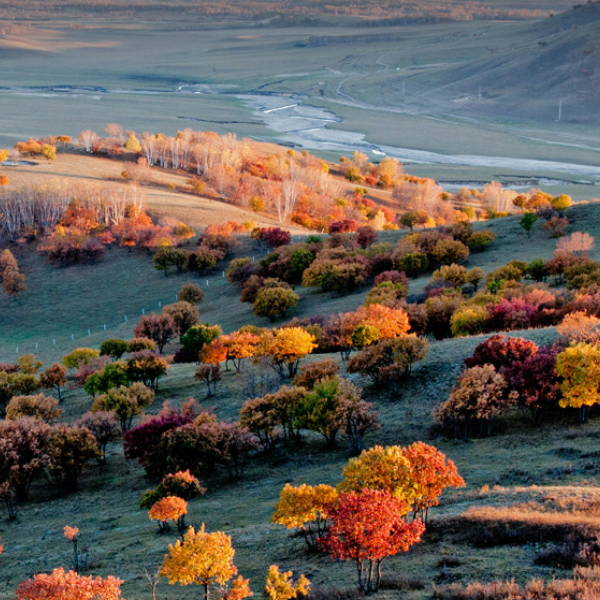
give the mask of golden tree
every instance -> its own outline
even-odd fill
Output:
[[[315,343],[315,337],[304,329],[300,327],[289,327],[289,328],[274,329],[271,333],[262,336],[259,346],[259,354],[268,356],[272,360],[273,366],[280,375],[283,374],[285,366],[287,366],[289,377],[296,375],[299,363],[302,358],[309,354],[317,347]]]
[[[600,402],[600,345],[581,342],[566,349],[556,356],[556,371],[563,380],[560,386],[562,397],[559,402],[561,407],[572,407],[578,409],[580,422],[586,422],[590,407]]]
[[[315,486],[304,484],[297,487],[286,484],[280,495],[272,521],[282,525],[289,529],[299,528],[306,542],[309,549],[315,548],[318,537],[322,536],[326,529],[327,511],[328,507],[336,503],[338,496],[336,489],[331,486],[323,484]]]
[[[184,536],[183,540],[170,545],[168,554],[164,558],[161,574],[167,578],[170,584],[188,585],[192,584],[202,586],[204,591],[204,600],[209,600],[212,592],[216,592],[216,598],[222,598],[226,600],[241,600],[252,595],[248,587],[248,581],[239,577],[232,582],[232,578],[237,575],[237,569],[233,562],[235,551],[231,544],[231,537],[222,532],[207,533],[203,524],[200,530],[196,532],[191,526]]]
[[[406,502],[406,515],[417,496],[416,487],[411,475],[411,463],[400,446],[390,446],[384,447],[376,446],[368,450],[363,451],[360,456],[350,459],[349,463],[343,469],[343,479],[338,487],[340,491],[352,491],[359,492],[366,488],[385,491],[397,498]]]
[[[294,585],[292,571],[280,572],[278,565],[271,565],[269,569],[264,592],[265,597],[269,600],[291,600],[299,596],[306,596],[310,589],[310,582],[302,573]]]

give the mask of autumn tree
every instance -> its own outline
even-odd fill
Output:
[[[264,287],[258,291],[253,306],[253,311],[256,316],[261,317],[268,317],[273,323],[278,316],[285,317],[286,313],[297,306],[299,296],[291,290],[283,287],[269,288]]]
[[[544,416],[548,409],[556,407],[560,396],[560,379],[556,370],[556,357],[560,350],[557,345],[550,347],[540,347],[537,352],[529,356],[508,373],[511,388],[518,393],[520,403],[530,410],[532,422],[536,425],[540,425]]]
[[[118,360],[126,353],[130,351],[128,342],[122,339],[111,338],[107,340],[103,341],[100,347],[100,356],[109,356],[113,359]]]
[[[197,306],[186,301],[181,301],[165,306],[162,311],[163,315],[168,315],[172,317],[176,326],[178,335],[181,336],[185,334],[190,328],[199,323],[199,312]]]
[[[43,388],[56,390],[59,402],[63,401],[63,389],[67,382],[67,369],[59,363],[54,363],[40,374],[40,383]]]
[[[27,289],[25,283],[25,277],[20,273],[17,261],[9,249],[5,249],[0,255],[0,279],[2,283],[3,290],[6,295],[10,297],[15,296]]]
[[[213,397],[216,393],[218,382],[222,380],[220,365],[218,364],[204,364],[199,367],[194,374],[194,378],[205,383],[207,387],[207,397]]]
[[[185,527],[184,520],[187,513],[187,502],[183,499],[176,496],[166,496],[153,504],[150,509],[148,514],[150,519],[158,521],[159,533],[167,533],[170,529],[169,521],[175,521],[178,531],[182,539],[185,532]]]
[[[227,361],[231,359],[238,374],[241,370],[242,366],[244,360],[253,357],[256,353],[258,345],[260,341],[260,337],[250,332],[242,331],[237,331],[225,337],[224,341],[227,351]]]
[[[79,575],[76,571],[69,571],[65,572],[63,568],[53,570],[51,574],[37,574],[20,584],[16,591],[16,600],[23,600],[121,600],[121,586],[123,581],[112,576],[105,578]]]
[[[309,550],[314,550],[317,546],[317,540],[324,535],[327,529],[327,522],[328,510],[337,503],[338,493],[335,488],[328,485],[322,484],[315,486],[304,484],[296,487],[286,484],[282,491],[274,513],[272,517],[272,522],[282,525],[289,529],[298,529],[304,538]]]
[[[299,373],[294,379],[294,386],[303,387],[309,390],[313,389],[315,384],[321,381],[337,376],[339,373],[339,365],[332,359],[326,359],[317,361],[301,368]]]
[[[50,465],[50,441],[51,427],[38,419],[31,417],[22,417],[14,421],[0,420],[0,497],[5,501],[10,518],[16,518],[16,502],[26,500],[33,480],[45,470]]]
[[[75,572],[79,573],[79,554],[78,550],[79,536],[79,527],[73,527],[66,525],[63,530],[63,537],[71,543],[73,547],[73,568]]]
[[[160,354],[164,348],[178,333],[178,328],[172,316],[168,314],[157,315],[153,313],[150,315],[143,315],[134,329],[134,336],[148,338],[156,342]]]
[[[100,356],[100,351],[95,349],[87,348],[78,348],[63,357],[63,364],[68,368],[79,368],[82,364],[86,365],[89,364]]]
[[[595,246],[594,238],[586,232],[575,232],[569,236],[564,237],[557,241],[557,250],[562,250],[574,253],[577,256],[581,256],[586,254],[592,250]]]
[[[78,487],[78,481],[87,461],[100,456],[96,439],[87,428],[75,425],[71,426],[59,423],[52,428],[50,439],[50,460],[49,471],[51,476],[68,491],[76,491]]]
[[[461,428],[463,428],[464,438],[468,436],[469,424],[473,421],[479,422],[481,433],[491,434],[491,420],[504,413],[515,404],[518,394],[514,391],[507,393],[507,381],[490,363],[469,368],[462,374],[447,400],[439,406],[434,415],[436,421],[453,427],[455,438]]]
[[[299,363],[302,358],[310,353],[316,348],[315,337],[302,328],[298,327],[291,327],[272,330],[272,334],[263,336],[258,348],[258,353],[270,358],[273,366],[277,373],[282,376],[286,367],[290,377],[295,376],[297,372]]]
[[[41,394],[38,395],[14,396],[7,406],[6,413],[6,419],[14,421],[22,417],[34,417],[50,424],[58,419],[62,415],[62,411],[58,407],[59,402],[55,398]]]
[[[264,593],[267,600],[292,600],[300,596],[305,596],[309,593],[310,587],[310,582],[302,573],[295,584],[292,571],[280,572],[279,567],[275,565],[270,565],[268,573]]]
[[[414,335],[407,335],[402,337],[393,339],[386,339],[362,349],[359,353],[350,359],[347,368],[349,373],[358,373],[371,379],[376,386],[386,384],[396,384],[411,374],[413,366],[416,362],[423,360],[427,355],[429,348],[429,344],[425,338],[420,338]]]
[[[142,413],[145,408],[151,404],[154,398],[154,392],[139,381],[130,386],[122,385],[117,388],[111,388],[104,394],[96,397],[92,405],[92,411],[108,411],[113,412],[120,423],[122,432],[125,432],[131,428],[134,417]]]
[[[193,584],[201,586],[204,592],[204,600],[215,600],[231,598],[237,600],[242,600],[252,594],[248,587],[248,581],[239,577],[232,581],[237,574],[237,569],[233,562],[235,551],[231,544],[231,538],[222,532],[207,533],[203,524],[200,530],[196,532],[192,527],[185,534],[183,540],[170,545],[168,554],[164,558],[161,574],[167,578],[170,584],[188,585]]]
[[[155,504],[160,499],[170,496],[176,496],[187,501],[201,496],[205,494],[207,490],[201,485],[199,480],[188,470],[167,474],[155,489],[144,492],[139,502],[140,508],[149,508]]]
[[[141,382],[153,391],[157,391],[159,379],[165,375],[169,367],[167,361],[154,352],[147,351],[134,352],[132,356],[126,361],[126,374],[129,381],[134,382]]]
[[[459,474],[453,461],[446,458],[447,457],[433,446],[420,442],[415,442],[402,450],[403,456],[408,460],[410,467],[410,478],[413,490],[412,512],[415,517],[419,516],[427,524],[428,511],[430,507],[439,505],[439,499],[444,490],[450,487],[457,488],[465,486],[465,482]]]
[[[183,285],[178,294],[178,300],[181,302],[185,301],[194,304],[198,304],[204,301],[204,294],[201,289],[199,285],[194,283],[193,283]]]
[[[402,517],[406,510],[406,503],[381,490],[366,489],[358,493],[353,491],[341,493],[337,505],[330,510],[331,527],[321,543],[334,560],[351,560],[355,562],[357,570],[357,582],[360,590],[367,593],[378,592],[380,584],[382,563],[386,558],[408,550],[411,545],[420,541],[425,528],[422,522],[417,519],[408,524]]]
[[[384,447],[376,446],[362,452],[360,456],[351,459],[342,471],[343,479],[338,487],[342,491],[352,491],[359,492],[364,489],[371,489],[384,491],[404,502],[406,506],[403,515],[407,515],[416,496],[413,487],[411,475],[411,465],[403,450],[400,446],[390,446]]]
[[[212,325],[208,323],[202,323],[191,327],[180,339],[183,348],[174,355],[174,362],[196,362],[200,351],[205,346],[222,335],[222,328],[218,325]]]
[[[106,453],[107,445],[118,438],[121,430],[113,412],[107,411],[88,411],[81,416],[73,425],[88,428],[97,441],[103,464],[106,463]]]
[[[566,349],[556,357],[556,371],[562,379],[560,386],[562,397],[559,402],[562,408],[571,407],[578,409],[580,422],[587,422],[590,407],[600,402],[600,345],[581,342]]]

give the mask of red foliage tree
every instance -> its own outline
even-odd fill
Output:
[[[341,492],[337,506],[333,506],[328,509],[328,515],[331,520],[331,526],[326,536],[322,539],[321,544],[335,560],[352,560],[356,563],[359,589],[368,593],[378,591],[381,577],[381,565],[385,559],[402,551],[407,551],[412,544],[419,542],[425,529],[421,520],[414,520],[408,524],[403,517],[406,512],[405,502],[398,500],[385,491],[365,489],[359,493],[353,492]]]
[[[466,367],[469,368],[486,364],[492,364],[499,372],[503,369],[511,369],[515,363],[521,363],[538,351],[538,347],[534,342],[522,338],[506,337],[503,335],[494,335],[478,345],[475,349],[472,356],[464,360]]]

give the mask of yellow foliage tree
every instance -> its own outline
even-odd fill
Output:
[[[214,597],[226,600],[241,600],[252,595],[248,587],[248,581],[239,577],[229,585],[232,578],[237,575],[237,569],[233,562],[235,551],[231,544],[231,537],[222,532],[207,533],[203,524],[200,530],[196,532],[191,526],[184,536],[183,540],[169,546],[169,552],[165,556],[160,573],[167,578],[170,584],[188,585],[192,584],[202,586],[204,590],[204,600],[209,600],[212,591],[221,593]]]
[[[365,488],[386,491],[400,500],[406,501],[406,513],[408,513],[417,496],[416,485],[411,476],[411,463],[400,446],[390,446],[384,447],[376,446],[362,452],[360,456],[351,459],[343,471],[343,480],[337,488],[341,491],[354,491],[359,492]]]
[[[269,600],[291,600],[299,596],[306,596],[310,589],[310,581],[302,574],[294,585],[292,571],[280,572],[278,565],[271,565],[269,569],[264,592],[265,597]]]
[[[338,497],[338,492],[331,486],[323,484],[315,486],[304,484],[297,487],[286,484],[280,495],[272,521],[282,525],[289,529],[299,528],[304,537],[309,549],[316,548],[317,538],[324,534],[326,528],[327,512],[328,506],[336,504]]]
[[[297,372],[299,361],[304,357],[312,352],[316,348],[315,337],[304,329],[300,327],[291,327],[287,328],[275,329],[271,333],[263,335],[257,349],[257,354],[270,357],[277,372],[281,374],[286,366],[290,377],[294,376]]]
[[[580,422],[586,422],[589,412],[589,408],[594,405],[600,403],[600,345],[581,342],[566,349],[556,356],[556,371],[563,380],[560,386],[562,397],[559,402],[562,408],[571,407],[579,409]]]

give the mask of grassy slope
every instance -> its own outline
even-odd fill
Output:
[[[149,485],[138,465],[124,463],[119,443],[110,448],[109,464],[105,468],[93,466],[83,476],[80,492],[62,499],[47,483],[39,483],[33,493],[34,501],[21,509],[21,523],[1,523],[0,532],[5,548],[0,576],[0,598],[12,598],[16,583],[34,572],[69,565],[70,548],[60,535],[64,524],[78,525],[89,553],[89,569],[96,574],[116,574],[125,579],[124,597],[138,599],[150,593],[143,576],[144,568],[155,569],[173,536],[158,537],[145,512],[136,509],[139,496]],[[105,260],[94,266],[54,269],[28,250],[20,260],[31,290],[15,301],[0,299],[0,313],[3,341],[0,360],[14,358],[13,342],[24,337],[40,339],[40,357],[46,361],[55,359],[75,345],[96,343],[110,335],[130,335],[132,323],[95,333],[89,340],[63,340],[71,328],[85,329],[90,322],[99,324],[120,313],[130,315],[161,300],[170,299],[189,276],[173,274],[166,278],[154,271],[147,255],[112,249]],[[238,486],[208,481],[209,495],[192,503],[189,523],[196,525],[205,522],[210,530],[223,529],[233,536],[239,572],[250,577],[255,591],[260,590],[268,564],[275,563],[307,574],[317,584],[348,585],[354,578],[350,564],[332,564],[327,557],[305,556],[300,539],[290,539],[287,531],[270,523],[270,516],[283,483],[336,483],[347,457],[343,447],[335,452],[325,452],[318,437],[308,435],[304,444],[288,453],[258,460]],[[597,466],[581,455],[594,450],[600,427],[594,420],[583,428],[573,426],[570,414],[537,430],[530,428],[526,415],[520,413],[497,426],[494,437],[457,445],[440,439],[434,442],[456,462],[467,483],[467,489],[447,495],[436,514],[454,514],[473,504],[524,501],[549,493],[559,496],[570,493],[569,485],[596,485]],[[373,391],[365,381],[365,397],[376,404],[384,428],[369,436],[367,444],[406,444],[427,437],[433,407],[446,398],[463,360],[482,338],[470,338],[433,343],[428,359],[418,367],[397,398]],[[445,578],[470,579],[552,577],[553,570],[533,565],[533,548],[474,549],[445,538],[431,539],[406,555],[390,560],[385,571],[389,575],[412,575],[425,581],[425,590],[402,592],[402,598],[418,600],[430,597],[430,582]],[[554,245],[538,224],[530,240],[520,229],[516,217],[480,225],[494,229],[499,238],[488,251],[473,256],[468,264],[490,270],[514,258],[549,257]],[[173,366],[151,411],[157,411],[163,398],[181,399],[193,395],[224,418],[235,418],[244,399],[244,378],[228,374],[216,399],[206,401],[203,387],[193,380],[194,365]],[[238,303],[236,289],[228,284],[208,287],[206,301],[201,307],[202,319],[222,324],[227,331],[249,322],[259,323],[248,306]],[[353,309],[363,301],[365,292],[337,299],[310,290],[302,290],[298,316]],[[572,208],[573,229],[598,234],[597,204]],[[69,391],[64,405],[67,421],[89,409],[90,399],[79,391]],[[162,582],[159,598],[197,598],[197,590],[171,588]],[[463,565],[445,575],[436,565],[441,555],[458,556]],[[538,342],[550,342],[556,334],[552,328],[523,333]],[[411,290],[418,293],[428,278],[413,281]],[[397,590],[381,592],[383,600],[399,597]],[[55,349],[51,344],[52,336],[63,337]],[[403,234],[387,233],[381,238],[392,240]],[[219,281],[219,274],[211,276],[211,284]]]

